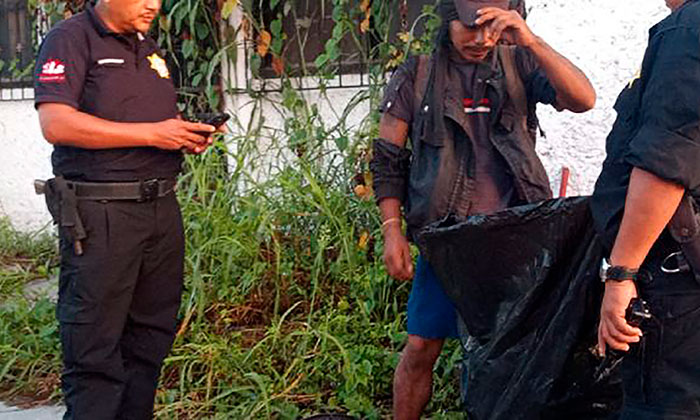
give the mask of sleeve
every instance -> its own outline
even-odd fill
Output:
[[[528,103],[532,104],[541,103],[554,106],[556,107],[556,91],[532,54],[526,50],[519,48],[516,51],[516,58],[521,76],[526,90]]]
[[[382,139],[376,139],[373,144],[373,156],[370,164],[370,168],[373,175],[373,180],[375,196],[378,203],[385,198],[397,198],[403,202],[405,198],[406,186],[410,168],[411,152],[405,148],[400,147]]]
[[[381,102],[379,110],[383,113],[387,113],[410,124],[412,120],[414,111],[414,77],[418,61],[418,57],[410,57],[395,71],[385,89],[383,98]]]
[[[695,29],[679,27],[660,33],[657,40],[650,45],[651,53],[645,61],[642,72],[643,91],[639,114],[640,128],[630,141],[625,160],[632,165],[650,172],[666,180],[677,183],[691,190],[700,189],[700,94],[700,37]]]
[[[88,53],[84,45],[76,41],[74,36],[67,30],[59,27],[49,32],[42,44],[37,58],[35,72],[35,106],[44,103],[60,103],[79,108],[80,98],[88,65]]]

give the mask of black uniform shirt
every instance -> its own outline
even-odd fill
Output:
[[[700,1],[690,0],[678,10],[650,30],[650,39],[640,74],[626,86],[615,104],[618,117],[607,140],[607,155],[602,172],[597,182],[591,205],[597,229],[604,239],[605,244],[611,249],[618,232],[623,213],[631,172],[635,166],[683,186],[696,196],[700,195]]]
[[[156,44],[151,38],[135,34],[118,34],[110,31],[99,18],[91,5],[86,11],[56,25],[49,33],[41,45],[35,72],[35,104],[50,103],[66,104],[80,111],[104,119],[117,122],[157,122],[176,117],[177,112],[175,89],[166,64]],[[65,146],[55,146],[52,158],[54,173],[75,180],[108,181],[123,181],[175,177],[182,167],[182,153],[178,151],[167,151],[149,147],[90,150]]]

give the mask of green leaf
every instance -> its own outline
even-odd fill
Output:
[[[349,140],[347,136],[343,135],[342,136],[335,138],[335,141],[336,145],[341,152],[345,152],[347,149],[349,142]]]
[[[258,77],[259,76],[259,72],[262,64],[262,61],[259,55],[255,54],[251,57],[250,63],[251,69],[251,71],[254,77]]]
[[[210,34],[209,26],[204,22],[197,22],[196,24],[196,28],[197,38],[201,41],[202,41],[208,38]]]
[[[182,50],[183,55],[186,59],[192,57],[194,52],[195,44],[193,40],[191,39],[187,39],[183,41]]]
[[[279,3],[279,0],[270,0],[270,6],[269,4],[270,10],[274,10]]]
[[[270,25],[270,29],[274,37],[281,37],[282,35],[282,22],[281,17],[278,17],[278,18],[272,21]]]
[[[199,73],[200,74],[196,74],[192,79],[192,81],[191,83],[193,87],[198,87],[203,77],[203,74]]]
[[[316,67],[320,68],[324,66],[329,60],[329,58],[327,54],[321,54],[316,58],[314,62]]]
[[[183,5],[186,3],[182,2],[176,5],[172,12],[173,20],[175,23],[175,32],[180,34],[184,20],[189,14],[189,9]]]
[[[238,4],[238,0],[226,0],[222,7],[221,14],[223,19],[227,20],[233,12],[237,6]]]

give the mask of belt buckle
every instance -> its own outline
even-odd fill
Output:
[[[150,179],[152,180],[142,181],[140,187],[140,191],[141,197],[139,201],[152,201],[158,198],[159,192],[159,179]]]

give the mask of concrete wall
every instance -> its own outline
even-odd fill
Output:
[[[569,188],[569,195],[591,193],[605,155],[605,139],[617,115],[612,108],[619,93],[640,69],[650,27],[669,13],[663,0],[612,1],[608,0],[527,0],[532,9],[528,20],[535,33],[543,38],[558,51],[569,58],[588,75],[598,93],[597,105],[593,111],[579,115],[566,112],[560,114],[548,107],[541,108],[539,113],[547,138],[539,141],[538,148],[554,185],[558,189],[561,166],[570,166],[572,173]]]
[[[624,85],[629,82],[640,66],[647,40],[647,29],[668,13],[663,0],[614,1],[606,0],[527,0],[531,10],[529,22],[533,30],[587,73],[598,91],[598,102],[596,108],[587,114],[577,115],[566,112],[560,114],[546,107],[540,108],[540,117],[548,138],[539,140],[538,149],[550,174],[554,188],[558,188],[561,166],[569,166],[572,171],[569,190],[569,195],[590,193],[604,158],[605,138],[615,118],[612,105]],[[17,227],[29,230],[43,226],[48,220],[41,198],[33,196],[31,185],[33,178],[50,176],[50,149],[42,138],[31,102],[0,102],[0,212],[0,216],[7,215]],[[328,99],[322,98],[317,92],[309,91],[302,93],[311,101],[318,104],[324,119],[331,122],[357,90],[332,91]],[[252,110],[249,99],[244,94],[227,98],[227,108],[244,124],[248,121]],[[235,67],[227,70],[232,86],[245,84],[244,63],[239,61]],[[278,112],[271,104],[262,109],[269,127],[280,127],[282,120]],[[357,123],[368,107],[359,107],[354,115]],[[241,16],[233,16],[234,23]],[[241,59],[244,55],[240,50],[238,55]]]
[[[45,179],[51,176],[50,156],[52,148],[43,138],[38,121],[38,117],[31,100],[0,102],[0,217],[8,217],[16,228],[28,231],[36,230],[43,227],[50,221],[50,217],[46,211],[43,196],[34,195],[33,180],[39,178]]]

